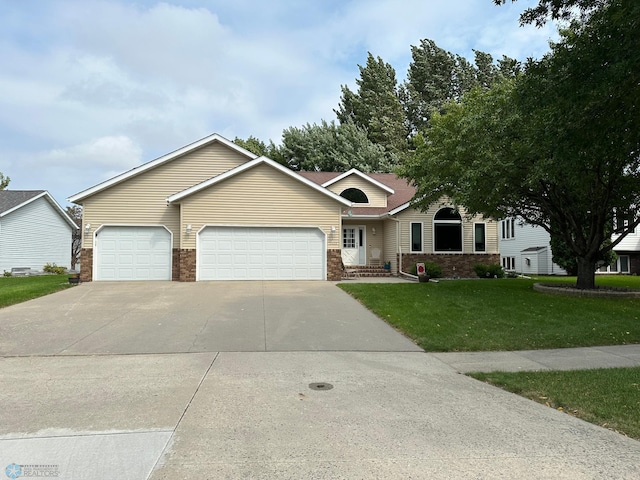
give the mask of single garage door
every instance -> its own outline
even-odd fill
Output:
[[[112,226],[107,226],[97,232],[94,252],[96,264],[96,280],[171,280],[171,235],[168,230],[162,227]]]
[[[198,280],[323,280],[325,276],[325,235],[319,228],[264,227],[206,227],[199,233],[198,244]]]

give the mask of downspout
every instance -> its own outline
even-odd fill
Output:
[[[396,237],[397,253],[399,254],[399,258],[398,271],[399,275],[403,275],[410,278],[414,280],[419,280],[417,275],[413,275],[402,270],[402,254],[400,234],[400,220],[399,220],[390,216],[388,218],[396,222]]]

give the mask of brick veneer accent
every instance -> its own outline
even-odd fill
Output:
[[[172,248],[172,281],[180,281],[180,249]]]
[[[445,278],[459,277],[464,278],[472,278],[477,277],[473,269],[474,265],[479,263],[488,264],[500,263],[500,254],[402,254],[402,266],[404,272],[409,272],[411,268],[415,263],[422,262],[434,262],[442,267],[442,276]]]
[[[341,249],[331,249],[327,251],[327,280],[332,281],[337,281],[342,279],[343,271],[342,264]]]
[[[196,279],[196,249],[178,249],[179,265],[179,275],[178,280],[182,282],[194,282]]]
[[[80,255],[80,282],[92,282],[93,260],[93,249],[83,248],[82,247]]]

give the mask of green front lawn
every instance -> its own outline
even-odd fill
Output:
[[[590,422],[619,432],[640,440],[640,368],[617,368],[592,370],[537,372],[521,372],[513,373],[499,372],[470,374],[475,378],[498,386],[504,389],[578,417]]]
[[[443,280],[438,283],[362,284],[339,284],[341,288],[356,298],[372,311],[411,338],[426,351],[490,351],[540,349],[640,343],[640,299],[566,297],[535,292],[532,288],[534,281],[554,281],[575,282],[575,278],[551,277],[537,280],[513,279]],[[640,277],[622,276],[598,276],[597,284],[640,289]]]
[[[0,308],[19,303],[65,289],[73,286],[68,283],[68,275],[43,275],[41,276],[17,277],[0,277]]]
[[[623,299],[568,297],[533,292],[532,285],[535,281],[575,283],[575,277],[545,277],[532,280],[518,279],[441,281],[437,284],[340,284],[341,288],[355,297],[383,319],[413,339],[426,351],[473,351],[538,349],[640,343],[640,299]],[[552,372],[485,373],[471,374],[476,378],[574,415],[585,420],[623,433],[640,440],[640,368],[613,369]],[[624,276],[597,276],[596,285],[640,289],[640,277]]]

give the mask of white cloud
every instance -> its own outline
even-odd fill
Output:
[[[50,167],[71,167],[82,168],[89,165],[95,168],[106,169],[118,171],[129,169],[141,163],[142,148],[126,136],[108,136],[95,139],[81,144],[68,147],[55,149],[37,154],[25,160],[25,164],[33,166],[44,164]]]
[[[54,182],[62,192],[54,196],[66,196],[142,162],[147,161],[216,131],[228,137],[252,135],[279,142],[283,128],[332,119],[339,100],[341,84],[353,85],[358,74],[357,64],[365,64],[367,50],[395,66],[399,81],[404,78],[410,58],[410,47],[424,38],[434,39],[439,46],[470,57],[472,47],[498,55],[503,53],[523,59],[544,50],[550,30],[520,29],[516,15],[534,0],[521,0],[514,4],[495,8],[489,0],[324,0],[320,2],[276,0],[272,2],[196,0],[153,1],[50,0],[36,11],[25,2],[0,3],[0,15],[12,20],[0,33],[0,63],[0,167],[12,176],[12,186],[32,184],[41,189]]]

